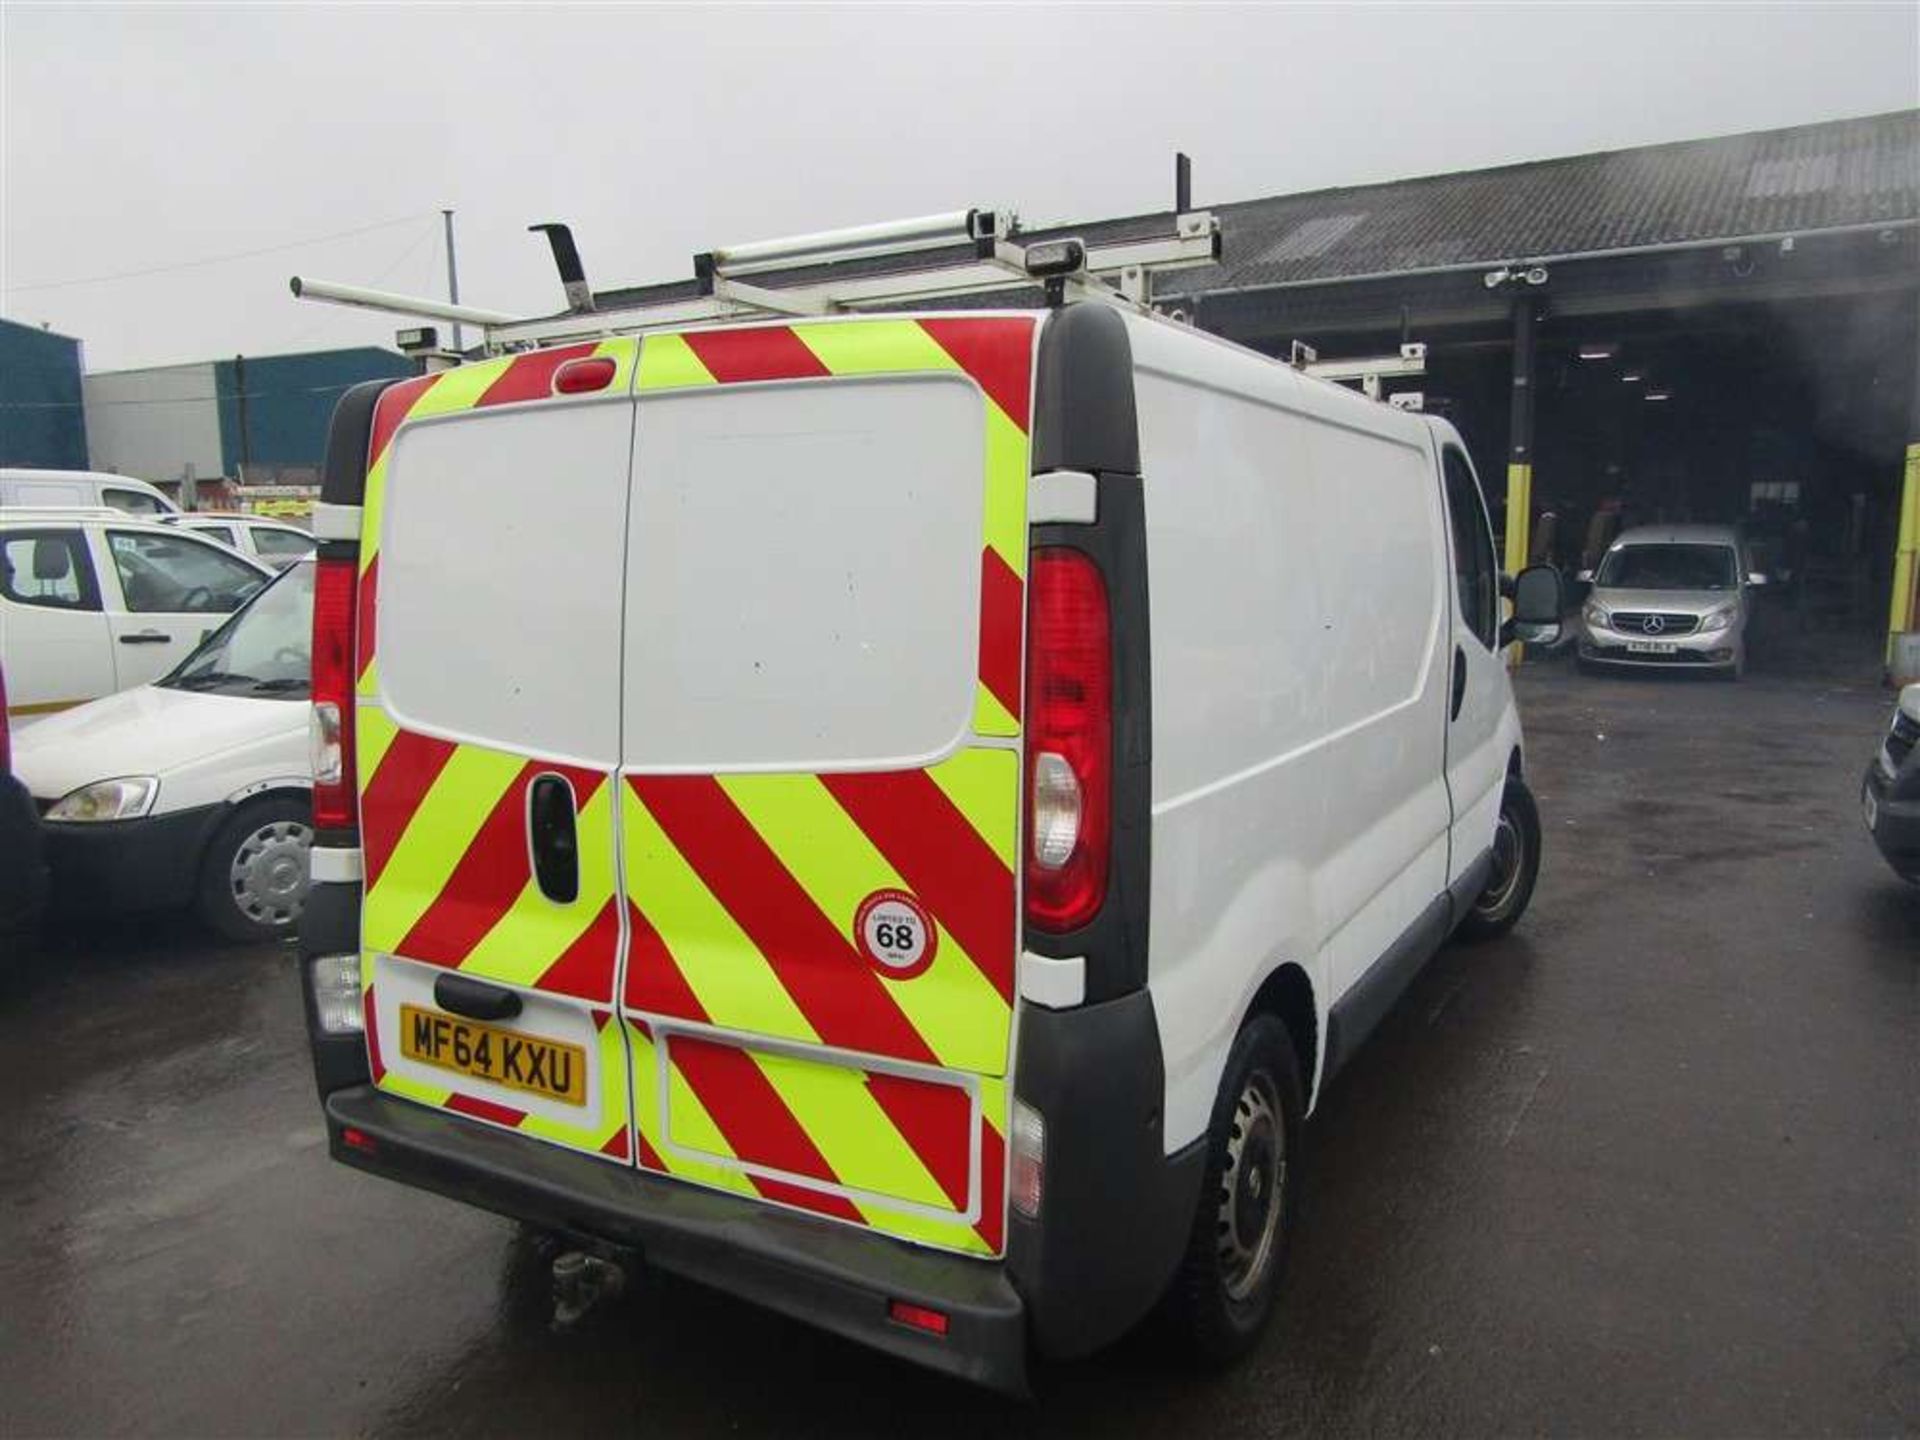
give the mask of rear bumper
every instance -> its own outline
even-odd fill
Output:
[[[1909,879],[1920,881],[1920,795],[1896,796],[1898,785],[1888,779],[1877,759],[1868,766],[1863,782],[1863,803],[1866,796],[1873,797],[1876,817],[1870,832],[1882,855],[1896,872]],[[1906,769],[1905,789],[1912,791],[1912,762]]]
[[[846,1226],[622,1167],[390,1097],[364,1084],[327,1095],[325,1107],[332,1156],[347,1165],[540,1226],[638,1251],[648,1263],[729,1292],[906,1360],[1008,1393],[1026,1393],[1026,1318],[1021,1300],[1000,1264],[941,1254]],[[939,1338],[889,1320],[888,1306],[894,1298],[939,1311],[949,1318],[948,1334]],[[352,1127],[374,1147],[348,1146],[341,1136]]]
[[[162,909],[183,906],[193,898],[206,845],[228,809],[222,804],[140,819],[86,824],[47,824],[44,829],[56,903],[65,907],[116,910]]]

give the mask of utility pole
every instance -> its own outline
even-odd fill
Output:
[[[454,210],[442,209],[447,267],[448,296],[450,303],[459,304],[459,295],[453,221]],[[452,325],[452,348],[457,352],[464,350],[462,328],[456,320]]]

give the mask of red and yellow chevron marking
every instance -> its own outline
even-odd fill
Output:
[[[358,605],[358,694],[377,694],[377,622],[378,560],[391,441],[403,423],[438,415],[546,399],[552,396],[553,374],[569,360],[596,355],[615,360],[615,377],[601,394],[616,396],[629,393],[639,342],[629,338],[560,347],[475,363],[401,382],[382,392],[376,404],[369,446],[367,476],[363,501]]]
[[[613,790],[605,774],[399,730],[380,706],[356,705],[361,777],[361,834],[365,871],[364,948],[463,971],[504,983],[611,1005],[620,936],[612,860]],[[561,906],[546,899],[533,879],[526,839],[526,788],[539,774],[560,774],[572,786],[578,815],[580,890],[577,901]]]
[[[985,397],[980,659],[973,730],[984,738],[1018,734],[1033,318],[868,319],[695,332],[547,351],[393,386],[377,406],[363,526],[359,743],[369,982],[376,950],[584,1002],[627,1010],[624,1026],[602,1025],[601,1076],[615,1078],[631,1052],[631,1101],[641,1166],[949,1249],[996,1255],[1002,1249],[1008,1065],[1017,927],[1014,872],[1020,763],[1016,750],[977,744],[924,771],[819,775],[631,776],[616,784],[603,774],[398,730],[377,703],[378,540],[391,439],[405,420],[543,396],[558,365],[581,354],[612,354],[636,391],[881,373],[942,372],[969,375]],[[565,775],[579,800],[581,898],[570,906],[551,906],[532,883],[524,843],[525,787],[545,769]],[[395,1074],[380,1065],[377,1026],[369,1029],[376,1070],[396,1093],[577,1147],[625,1157],[627,1099],[582,1127],[558,1126],[492,1100]],[[853,920],[864,898],[884,889],[911,892],[939,928],[931,965],[909,979],[882,974],[856,948]],[[623,907],[630,935],[622,994],[614,996]],[[626,873],[615,876],[610,841],[618,824]]]
[[[663,1032],[644,1020],[629,1018],[626,1029],[633,1066],[633,1105],[641,1167],[690,1182],[778,1203],[943,1248],[994,1256],[1003,1248],[1005,1081],[981,1079],[977,1120],[967,1091],[952,1086],[744,1048],[687,1034]],[[900,1129],[899,1115],[912,1116],[912,1131]]]
[[[363,980],[371,997],[376,953],[454,969],[512,986],[589,1003],[600,1037],[597,1065],[603,1091],[598,1113],[577,1124],[563,1123],[446,1085],[396,1073],[380,1063],[378,1021],[368,998],[368,1038],[378,1086],[410,1099],[623,1160],[628,1159],[626,1057],[619,1027],[610,1023],[620,945],[620,918],[612,860],[615,786],[605,774],[399,730],[379,706],[363,699],[355,708],[361,779],[361,828],[366,890],[362,922]],[[536,775],[561,774],[573,788],[578,813],[580,892],[577,901],[563,906],[546,900],[532,877],[526,838],[526,789]]]
[[[859,375],[941,372],[966,374],[978,384],[986,400],[979,678],[973,729],[982,735],[1011,736],[1019,731],[1024,570],[1027,550],[1026,519],[1033,348],[1037,331],[1033,317],[956,317],[948,318],[867,318],[649,335],[641,343],[636,384],[639,393],[700,386]]]
[[[775,1197],[924,1242],[997,1253],[1016,922],[1012,865],[1020,761],[1013,750],[969,749],[926,771],[826,775],[629,776],[621,810],[630,917],[624,1003],[629,1012],[890,1059],[982,1078],[981,1176],[973,1178],[974,1127],[954,1110],[956,1087],[681,1038],[668,1047],[682,1099],[662,1113],[636,1070],[636,1111],[643,1138],[666,1170],[711,1183],[712,1156],[755,1166],[754,1178],[810,1195]],[[871,966],[852,941],[853,918],[865,896],[885,889],[908,890],[929,910],[940,930],[931,967],[912,979],[891,979]],[[962,1231],[936,1211],[961,1213],[980,1205],[980,1224]]]
[[[568,1124],[462,1090],[457,1080],[452,1086],[426,1082],[390,1069],[385,1063],[376,1011],[372,956],[363,958],[363,998],[371,1072],[377,1088],[415,1102],[535,1136],[568,1148],[595,1153],[623,1163],[631,1161],[629,1093],[623,1083],[627,1061],[621,1026],[615,1023],[611,1010],[596,1007],[589,1011],[597,1033],[595,1063],[601,1086],[598,1110],[583,1113],[580,1124]]]

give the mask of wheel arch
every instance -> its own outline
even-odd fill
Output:
[[[288,775],[271,777],[251,782],[225,795],[223,802],[229,811],[258,799],[283,795],[297,795],[303,798],[311,798],[312,778]]]
[[[1309,1113],[1318,1097],[1320,1073],[1320,1048],[1324,1028],[1312,979],[1302,964],[1285,960],[1269,973],[1255,992],[1242,1020],[1242,1028],[1257,1015],[1272,1015],[1284,1024],[1302,1069],[1301,1080],[1304,1102]]]

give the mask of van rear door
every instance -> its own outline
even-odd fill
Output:
[[[994,1255],[1003,1245],[1007,1065],[1014,993],[1021,641],[1033,317],[850,320],[648,337],[642,341],[627,548],[619,751],[623,873],[630,938],[623,988],[641,1166],[949,1249]]]
[[[620,628],[635,342],[623,339],[463,367],[390,387],[376,408],[364,505],[358,611],[357,761],[364,868],[362,960],[371,1066],[378,1086],[391,1093],[622,1162],[631,1159],[627,1058],[613,1011],[622,927],[615,880]],[[571,360],[611,359],[596,393],[556,394],[555,372]]]

